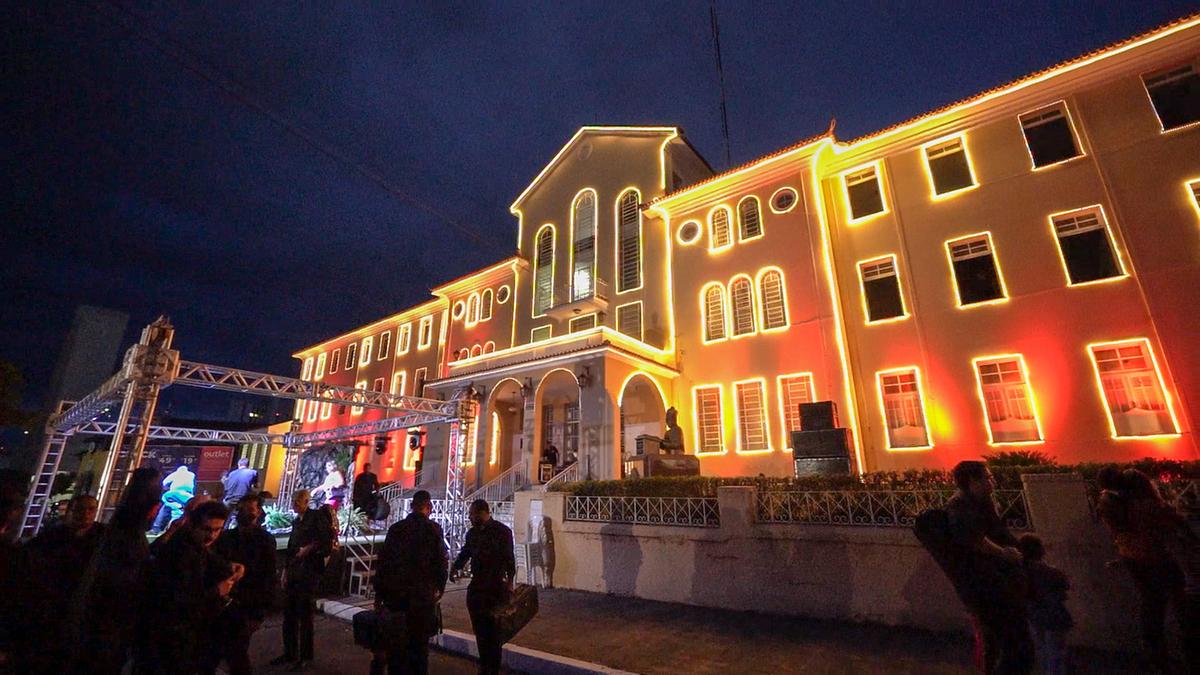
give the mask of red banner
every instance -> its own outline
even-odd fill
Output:
[[[219,481],[224,473],[232,467],[234,448],[230,446],[201,446],[200,451],[200,456],[196,472],[196,478],[198,482]]]

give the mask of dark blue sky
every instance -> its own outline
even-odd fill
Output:
[[[137,328],[162,311],[173,317],[186,358],[292,373],[292,350],[425,299],[429,287],[511,253],[517,227],[506,207],[580,124],[678,124],[716,168],[724,165],[707,2],[401,3],[303,3],[265,2],[143,3],[62,1],[8,4],[0,18],[3,42],[0,229],[6,255],[0,267],[0,358],[18,363],[30,381],[29,402],[40,402],[75,304],[88,303],[129,311]],[[740,163],[823,129],[835,115],[842,138],[865,133],[1195,11],[1195,3],[1167,0],[1116,2],[737,3],[718,0],[733,163]],[[374,180],[298,138],[255,106],[311,133],[319,145],[374,173]],[[430,204],[478,234],[472,238],[414,204]]]

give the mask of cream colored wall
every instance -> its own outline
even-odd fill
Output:
[[[506,270],[492,281],[486,282],[481,281],[475,288],[448,294],[447,299],[447,306],[451,308],[448,317],[449,322],[445,344],[445,359],[447,363],[455,361],[455,352],[463,348],[471,349],[476,343],[482,347],[489,342],[494,342],[496,350],[506,349],[512,345],[512,328],[514,312],[514,297],[512,290],[515,280],[515,273]],[[481,295],[485,289],[490,289],[493,296],[491,319],[468,325],[466,313],[459,319],[453,319],[453,309],[456,303],[463,302],[465,308],[472,294]],[[506,286],[510,289],[507,302],[501,303],[496,299],[500,289]]]
[[[822,162],[823,187],[833,232],[833,244],[870,470],[946,465],[1006,448],[989,446],[971,358],[998,353],[1023,353],[1037,401],[1045,443],[1024,448],[1044,451],[1065,462],[1146,457],[1195,458],[1195,444],[1184,420],[1184,436],[1165,440],[1112,440],[1086,346],[1092,342],[1147,336],[1162,360],[1161,318],[1183,306],[1196,309],[1196,229],[1189,230],[1179,196],[1164,199],[1167,209],[1137,191],[1139,184],[1150,194],[1182,193],[1181,176],[1198,168],[1200,144],[1183,133],[1169,139],[1146,133],[1145,113],[1154,114],[1135,72],[1076,91],[1034,90],[992,107],[984,117],[911,134],[878,152],[872,142]],[[1132,276],[1112,282],[1069,287],[1049,219],[1050,214],[1098,204],[1104,208],[1116,244]],[[904,366],[920,367],[933,449],[900,452],[887,450],[875,371]],[[1010,300],[1005,303],[959,309],[945,247],[946,240],[988,230]],[[1017,115],[1065,97],[1085,156],[1033,172]],[[964,131],[978,187],[942,201],[933,201],[920,146],[950,132]],[[909,319],[866,326],[856,263],[883,254],[895,254]],[[848,225],[840,173],[846,170],[880,158],[888,213],[865,222]],[[1174,353],[1187,352],[1173,368],[1195,371],[1195,338],[1179,338]],[[1154,320],[1146,298],[1160,298]],[[1167,384],[1177,395],[1184,388]],[[1178,327],[1167,332],[1182,337]]]
[[[546,317],[531,319],[535,257],[534,238],[544,224],[551,223],[556,228],[554,305],[566,303],[570,292],[571,207],[577,194],[587,187],[597,192],[596,276],[608,283],[610,307],[603,324],[616,328],[616,306],[639,300],[643,302],[643,323],[649,329],[653,317],[665,325],[665,297],[661,281],[665,274],[660,239],[647,219],[643,218],[643,284],[640,290],[618,294],[615,281],[616,249],[615,223],[616,200],[629,186],[638,189],[644,202],[662,194],[660,179],[660,149],[668,134],[664,132],[637,134],[604,134],[598,132],[584,134],[553,170],[547,173],[529,194],[521,206],[521,228],[520,252],[530,263],[528,270],[521,272],[518,284],[516,345],[528,343],[530,331],[535,327],[552,323],[554,336],[566,334],[567,321],[557,322]],[[586,160],[581,153],[585,146],[591,146]]]
[[[817,400],[834,400],[842,412],[843,425],[849,425],[829,294],[819,254],[821,246],[818,224],[809,218],[808,175],[805,163],[797,162],[786,173],[758,183],[715,187],[706,196],[682,207],[668,206],[671,221],[674,301],[678,338],[678,366],[681,374],[674,382],[673,399],[679,411],[689,453],[696,453],[698,426],[693,403],[693,387],[715,383],[722,385],[725,452],[701,456],[702,473],[717,475],[790,475],[793,471],[789,440],[785,439],[777,376],[811,372]],[[768,266],[780,267],[784,274],[789,324],[785,331],[754,334],[704,345],[700,291],[712,280],[727,285],[735,275],[746,274],[755,280],[759,271]],[[771,446],[770,452],[739,454],[736,450],[734,381],[765,377],[768,427]],[[734,210],[734,245],[729,249],[715,254],[708,251],[707,216],[716,205],[726,205]],[[737,242],[736,206],[748,194],[760,198],[764,236],[745,242]],[[785,214],[774,214],[769,205],[771,195],[784,186],[796,189],[800,199],[794,208]],[[699,220],[705,232],[695,244],[681,245],[676,235],[684,222]]]

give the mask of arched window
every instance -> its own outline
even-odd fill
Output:
[[[640,195],[636,189],[630,189],[621,195],[617,203],[617,268],[618,292],[634,290],[641,286],[641,249],[642,229],[640,205]]]
[[[485,289],[482,294],[481,298],[480,321],[488,321],[492,317],[493,305],[493,291],[490,289]]]
[[[471,356],[472,358],[480,356],[482,353],[482,348],[478,343],[472,347],[471,352]]]
[[[730,283],[730,297],[732,309],[732,329],[734,337],[755,333],[755,305],[753,285],[748,277],[740,276],[734,278]]]
[[[788,325],[784,280],[782,272],[776,269],[769,269],[760,273],[758,280],[759,306],[762,326],[762,330],[767,331],[784,328]]]
[[[738,206],[739,241],[745,241],[759,237],[763,235],[760,205],[757,197],[749,196],[741,201]]]
[[[458,351],[457,356],[457,360],[464,360],[470,357],[469,351],[466,347]]]
[[[533,302],[535,316],[544,314],[553,304],[553,277],[555,238],[553,226],[546,225],[538,233],[535,240],[535,252]]]
[[[720,250],[729,247],[732,243],[730,228],[730,213],[728,207],[719,207],[710,213],[709,218],[709,229],[710,239],[709,246],[710,250]]]
[[[472,293],[469,297],[467,307],[466,322],[469,327],[477,323],[480,319],[480,296],[476,293]]]
[[[596,225],[596,197],[594,192],[587,190],[577,196],[572,207],[572,274],[571,278],[572,290],[572,301],[590,297],[594,291]]]
[[[497,347],[493,341],[487,341],[484,345],[483,349],[483,353],[486,354],[493,353]]]
[[[726,335],[726,308],[724,288],[718,284],[711,284],[705,288],[702,294],[702,307],[704,331],[704,341],[708,342],[725,339]]]

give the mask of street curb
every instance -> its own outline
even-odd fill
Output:
[[[503,665],[523,672],[553,675],[636,675],[635,673],[516,645],[508,644],[503,647]],[[430,641],[432,645],[441,650],[477,659],[478,652],[473,635],[447,629]],[[350,623],[356,614],[367,609],[333,600],[317,600],[318,609],[331,618]]]

